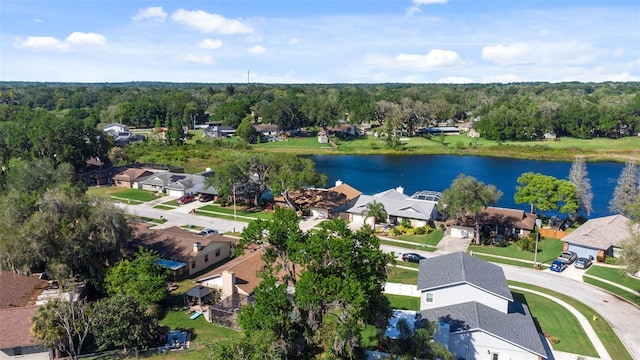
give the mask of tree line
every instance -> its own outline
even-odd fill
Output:
[[[278,125],[283,130],[310,127],[320,128],[336,124],[340,119],[355,124],[367,123],[413,135],[422,127],[469,122],[487,139],[524,141],[543,138],[545,133],[581,138],[610,137],[617,138],[640,133],[640,83],[558,83],[472,84],[388,84],[280,85],[258,84],[253,85],[140,83],[79,85],[75,84],[0,83],[0,106],[19,106],[51,112],[59,117],[70,115],[90,126],[119,122],[133,127],[150,128],[157,126],[175,127],[176,122],[182,126],[194,127],[211,121],[238,128],[244,118]],[[6,121],[6,114],[0,114],[0,122]]]

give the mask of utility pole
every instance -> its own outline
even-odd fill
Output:
[[[247,74],[247,82],[249,86],[250,83],[250,72],[248,69]]]
[[[233,211],[234,209],[233,216],[235,220],[236,218],[236,188],[234,184],[233,191]]]

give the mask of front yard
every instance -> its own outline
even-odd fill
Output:
[[[507,257],[513,259],[514,261],[525,260],[519,262],[526,263],[526,261],[533,262],[535,256],[534,252],[524,251],[519,250],[517,243],[514,242],[504,247],[489,245],[472,245],[468,247],[468,251],[473,252],[473,254],[487,254]],[[547,238],[542,238],[538,244],[537,262],[542,263],[550,263],[558,257],[562,251],[563,247],[563,242],[557,239]],[[491,261],[500,262],[500,258],[491,258]]]

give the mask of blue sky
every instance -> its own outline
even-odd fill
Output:
[[[0,81],[112,82],[147,81],[218,83],[246,83],[248,71],[252,83],[502,83],[535,81],[564,82],[640,81],[640,1],[636,0],[484,0],[161,0],[157,1],[135,0],[3,0],[0,4]]]

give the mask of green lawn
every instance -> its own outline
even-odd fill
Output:
[[[152,193],[147,191],[136,189],[124,189],[124,190],[111,193],[110,195],[112,199],[119,200],[123,199],[130,200],[138,202],[145,202],[155,200],[158,198]]]
[[[247,217],[255,219],[271,220],[273,217],[273,213],[267,212],[263,212],[258,210],[254,211],[248,211],[237,208],[235,212],[237,216]],[[233,207],[223,207],[216,205],[206,205],[199,208],[198,207],[198,211],[202,210],[212,212],[224,214],[233,218],[234,211]]]
[[[416,271],[398,268],[392,266],[388,266],[387,269],[388,272],[387,277],[387,281],[393,283],[400,283],[404,284],[417,285],[418,272]]]
[[[399,260],[397,261],[397,265],[406,266],[404,267],[409,267],[417,269],[419,268],[419,265],[420,264],[411,262]]]
[[[413,244],[402,243],[391,240],[380,239],[380,244],[384,244],[389,245],[396,246],[408,249],[419,250],[431,252],[433,252],[437,250],[437,248],[424,245],[417,244],[413,245]]]
[[[193,320],[190,319],[190,314],[183,310],[169,310],[166,314],[160,321],[161,325],[167,326],[171,329],[182,329],[190,332],[192,341],[196,347],[205,343],[218,340],[237,337],[241,335],[239,332],[228,328],[212,324],[206,321],[203,315]]]
[[[296,138],[290,138],[285,141],[279,141],[265,142],[257,144],[251,146],[257,148],[280,149],[294,149],[298,148],[307,149],[325,149],[330,150],[334,148],[329,144],[323,144],[319,143],[317,137],[298,137]]]
[[[551,295],[558,299],[562,300],[574,307],[586,318],[591,325],[612,358],[618,360],[631,360],[633,359],[608,323],[604,321],[601,315],[586,305],[568,296],[548,289],[529,284],[509,280],[507,284],[542,292]]]
[[[156,205],[152,208],[164,210],[172,210],[176,208],[177,207],[172,206],[160,205]]]
[[[556,345],[552,345],[555,350],[595,357],[599,356],[582,327],[576,318],[562,306],[551,300],[541,296],[523,291],[512,291],[515,300],[519,302],[527,304],[534,319],[539,325],[546,337],[552,336],[559,341]]]
[[[486,256],[479,253],[473,252],[473,256],[488,262],[492,262],[523,267],[527,267],[532,268],[534,267],[533,263],[529,263],[524,261],[522,261],[515,259],[509,259],[499,258],[491,256]],[[548,268],[550,265],[542,264],[542,268]]]
[[[482,246],[478,245],[472,245],[468,247],[468,251],[473,251],[474,254],[485,253],[519,259],[534,261],[534,252],[519,251],[516,243],[512,243],[506,247],[501,247],[486,245]],[[557,239],[548,238],[544,238],[539,241],[537,261],[541,263],[550,263],[558,257],[562,251],[563,247],[563,242]]]
[[[397,239],[405,241],[412,242],[418,244],[424,244],[433,246],[437,246],[440,241],[444,236],[444,232],[439,229],[435,229],[424,235],[401,235],[396,237]]]
[[[384,294],[389,300],[393,309],[397,309],[418,311],[420,306],[420,298],[418,297],[406,296],[390,294]]]
[[[590,275],[598,277],[621,285],[629,288],[636,291],[640,292],[640,280],[632,277],[621,271],[620,269],[594,265],[589,268],[586,273]]]

